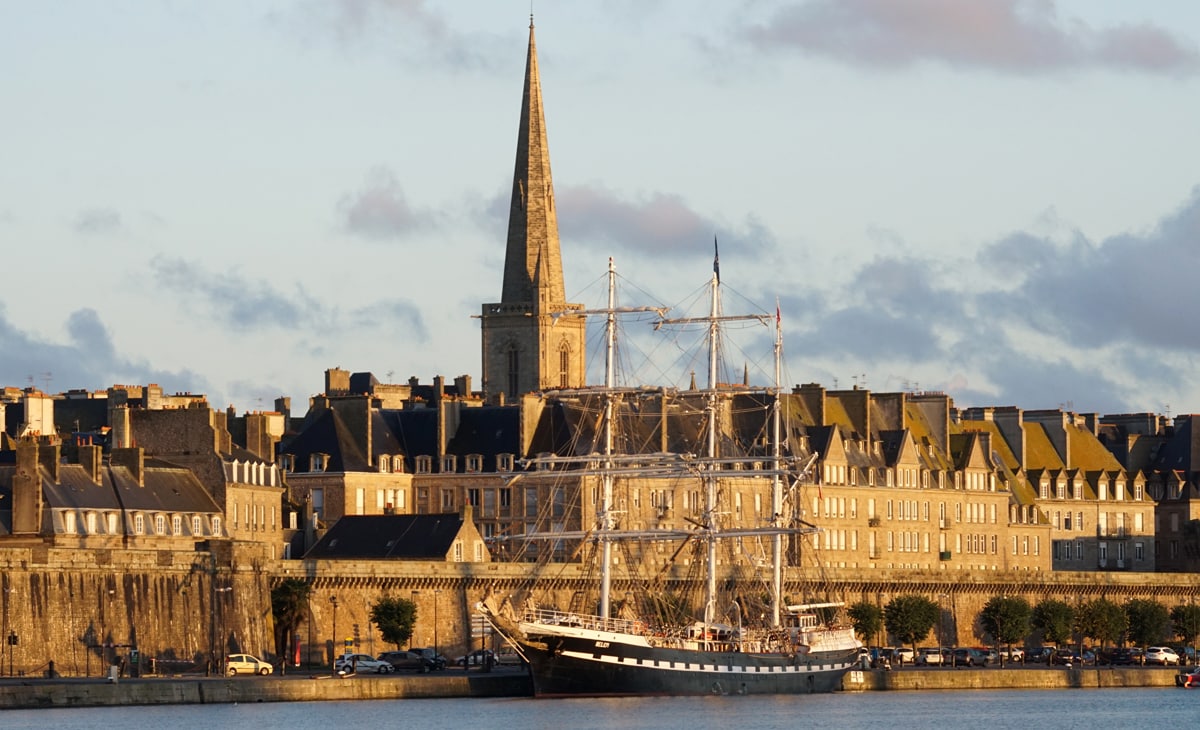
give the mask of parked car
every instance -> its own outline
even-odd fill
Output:
[[[511,646],[504,646],[494,653],[494,658],[496,665],[509,666],[520,666],[524,661],[521,655]]]
[[[1051,657],[1055,651],[1055,647],[1041,647],[1027,652],[1026,658],[1027,662],[1040,663],[1049,663]]]
[[[1006,661],[1017,662],[1023,662],[1025,659],[1025,651],[1017,646],[1012,648],[1002,648],[999,653],[1000,658]]]
[[[495,664],[495,655],[490,649],[479,649],[465,656],[461,656],[456,660],[456,664],[463,667],[476,666],[481,666],[487,663]]]
[[[987,666],[989,663],[989,657],[987,653],[977,648],[960,647],[954,650],[952,663],[956,666]]]
[[[1048,663],[1052,665],[1069,666],[1080,666],[1082,663],[1081,655],[1073,650],[1065,647],[1055,650],[1050,656]]]
[[[356,673],[371,673],[386,674],[395,671],[393,665],[384,659],[378,659],[367,654],[352,653],[342,655],[335,660],[334,668],[336,672],[345,674]]]
[[[894,656],[897,661],[904,664],[914,664],[916,657],[912,648],[908,647],[896,647],[894,651]]]
[[[448,664],[448,660],[444,655],[437,653],[431,648],[410,648],[408,651],[419,654],[428,661],[430,670],[444,670]]]
[[[234,654],[226,657],[225,670],[227,675],[234,676],[238,674],[269,676],[273,671],[273,666],[267,662],[260,660],[253,655],[245,654]]]
[[[927,647],[920,650],[917,662],[922,665],[933,666],[943,665],[944,661],[943,649],[936,647]]]
[[[1179,655],[1170,647],[1154,646],[1147,649],[1145,653],[1145,663],[1150,664],[1165,665],[1179,665],[1180,661]]]
[[[378,658],[386,662],[396,671],[406,671],[423,673],[431,671],[435,666],[434,661],[417,652],[400,650],[381,653]]]
[[[1126,666],[1138,663],[1138,658],[1129,648],[1110,648],[1096,651],[1096,664],[1110,666]]]

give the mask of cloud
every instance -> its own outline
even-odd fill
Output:
[[[855,65],[890,68],[902,67],[930,60],[954,66],[984,68],[1009,73],[1019,73],[1093,66],[1148,73],[1192,74],[1200,67],[1200,55],[1194,43],[1148,23],[1094,29],[1079,19],[1060,20],[1053,0],[814,0],[783,5],[768,22],[744,28],[742,36],[756,47],[791,49]]]
[[[290,295],[277,290],[266,281],[250,281],[235,274],[210,272],[184,260],[158,257],[151,261],[151,268],[159,285],[177,297],[187,297],[199,303],[202,311],[209,312],[225,326],[241,332],[269,329],[310,332],[329,332],[347,330],[390,330],[399,326],[420,343],[428,341],[429,334],[419,308],[409,301],[398,299],[383,300],[344,313],[336,307],[327,306],[299,286]]]
[[[122,226],[121,216],[119,212],[111,209],[90,209],[79,212],[74,221],[73,226],[77,232],[87,234],[108,234],[118,231]]]
[[[1125,233],[1095,243],[1078,233],[1065,244],[1023,233],[1013,234],[981,250],[979,261],[1000,277],[1014,283],[1010,290],[989,292],[979,297],[986,310],[1016,321],[1040,333],[1060,339],[1075,346],[1091,348],[1120,345],[1161,348],[1168,351],[1196,352],[1200,338],[1200,321],[1190,317],[1164,316],[1169,311],[1188,312],[1200,309],[1200,289],[1195,286],[1195,272],[1200,270],[1200,252],[1195,243],[1200,227],[1200,187],[1183,207],[1163,219],[1155,229],[1144,233]]]
[[[721,250],[761,256],[773,249],[774,240],[768,231],[752,218],[736,228],[702,216],[691,209],[683,198],[674,194],[652,193],[634,201],[627,200],[606,189],[588,186],[566,186],[555,191],[559,212],[560,235],[565,238],[598,241],[625,251],[662,258],[694,258],[699,252],[706,256],[714,236],[718,237]]]
[[[203,377],[189,370],[169,371],[156,368],[145,362],[128,358],[116,352],[111,334],[93,309],[81,309],[71,313],[66,323],[68,341],[64,343],[50,342],[13,326],[0,306],[0,351],[6,354],[0,361],[0,383],[12,385],[26,385],[32,380],[35,385],[55,391],[78,387],[94,387],[98,384],[159,382],[168,390],[189,390],[202,393],[209,386]]]
[[[410,206],[394,172],[384,167],[377,167],[367,174],[363,187],[355,193],[344,196],[338,206],[338,213],[342,225],[350,232],[377,240],[401,238],[428,230],[435,225],[436,217],[432,212],[417,210]]]
[[[399,54],[412,63],[447,70],[486,70],[495,66],[496,54],[509,52],[497,35],[459,33],[442,15],[429,8],[426,0],[311,0],[267,15],[267,22],[283,32],[304,40],[333,41],[342,51],[372,49]]]

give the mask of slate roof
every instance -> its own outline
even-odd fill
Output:
[[[305,555],[304,559],[444,559],[464,525],[463,517],[456,513],[419,515],[357,515],[341,517]]]
[[[351,432],[335,409],[324,410],[309,423],[302,430],[284,451],[294,455],[294,471],[302,473],[308,471],[311,455],[316,453],[327,454],[329,458],[325,471],[334,472],[367,471],[369,467],[364,452],[356,442]]]

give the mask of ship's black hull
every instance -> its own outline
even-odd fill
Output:
[[[793,655],[681,650],[596,641],[580,637],[548,636],[522,646],[530,663],[535,695],[545,697],[551,696],[765,694],[801,694],[830,692],[840,689],[843,675],[853,666],[857,651],[831,652],[825,655]]]

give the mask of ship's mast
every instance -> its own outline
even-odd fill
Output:
[[[777,301],[774,359],[775,396],[773,406],[772,429],[772,454],[773,460],[772,505],[773,525],[778,528],[782,514],[782,430],[781,426],[782,386],[781,360],[782,356],[782,333],[779,306]],[[776,533],[772,538],[772,568],[771,627],[779,627],[781,623],[781,611],[783,580],[782,558],[783,550],[783,534]]]
[[[717,587],[716,567],[717,551],[716,529],[717,507],[717,479],[713,471],[717,469],[716,459],[717,455],[718,409],[717,389],[720,322],[720,298],[719,275],[714,267],[711,283],[711,295],[708,331],[708,343],[709,353],[707,413],[708,428],[707,441],[708,472],[705,477],[706,486],[707,566],[706,597],[704,619],[706,625],[712,623],[715,614]]]
[[[604,463],[600,512],[601,576],[599,615],[605,618],[609,618],[611,583],[611,558],[612,544],[609,533],[613,527],[612,520],[613,465],[612,461],[613,445],[613,405],[615,382],[614,363],[616,336],[615,283],[616,276],[614,260],[610,257],[608,264],[608,294],[605,330],[606,338],[604,420]]]

